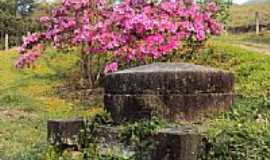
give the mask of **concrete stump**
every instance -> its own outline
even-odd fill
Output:
[[[145,155],[145,153],[140,153],[141,150],[138,150],[137,146],[133,144],[124,144],[123,139],[120,134],[122,130],[121,126],[99,126],[96,128],[96,132],[92,133],[84,129],[85,125],[86,125],[84,120],[48,120],[48,142],[55,147],[61,150],[62,152],[66,149],[80,150],[85,147],[85,144],[80,143],[85,139],[79,139],[88,137],[80,137],[82,133],[89,136],[94,136],[96,139],[95,145],[99,145],[99,153],[105,156],[113,152],[120,153],[124,153],[130,155],[134,155],[137,151],[146,160],[196,160],[201,149],[201,136],[196,128],[189,126],[179,126],[175,128],[168,128],[162,129],[156,132],[152,135],[146,138],[145,141],[149,141],[153,142],[153,146],[149,148],[145,147],[142,151],[150,154]]]
[[[69,148],[73,147],[78,148],[82,145],[80,137],[85,125],[84,120],[80,119],[75,119],[77,120],[48,120],[47,126],[48,132],[48,143],[52,145],[62,149]]]
[[[181,127],[177,128],[171,128],[163,129],[159,131],[155,138],[158,142],[158,143],[152,154],[151,159],[152,160],[197,160],[199,154],[201,141],[201,136],[196,128],[190,127]]]
[[[233,104],[234,78],[233,74],[225,71],[202,66],[183,63],[157,63],[133,68],[109,74],[105,77],[105,90],[104,103],[106,108],[112,115],[113,120],[117,123],[120,123],[126,121],[134,121],[155,116],[160,116],[171,121],[192,120],[211,113],[223,111],[229,108]]]

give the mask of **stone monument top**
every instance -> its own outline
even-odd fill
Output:
[[[185,119],[191,120],[200,117],[205,114],[223,111],[229,108],[233,104],[234,90],[234,77],[232,73],[218,69],[198,65],[183,63],[156,63],[154,64],[146,65],[124,70],[109,74],[106,76],[104,86],[105,90],[104,103],[107,110],[111,113],[112,117],[116,123],[124,121],[135,120],[150,118],[154,116],[160,116],[172,121],[187,120]]]
[[[145,65],[128,69],[120,71],[111,74],[115,74],[134,73],[145,73],[162,72],[211,72],[219,72],[223,70],[221,70],[212,68],[199,65],[184,63],[152,63],[154,64]]]

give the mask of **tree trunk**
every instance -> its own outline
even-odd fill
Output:
[[[81,71],[82,79],[84,83],[84,87],[89,88],[93,88],[94,86],[94,82],[92,78],[93,77],[92,73],[93,74],[91,62],[91,55],[86,54],[82,54],[81,63]]]

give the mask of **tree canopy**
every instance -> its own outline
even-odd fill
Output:
[[[23,36],[27,34],[27,32],[34,32],[41,29],[40,25],[37,22],[38,17],[33,17],[33,13],[38,9],[39,3],[35,0],[0,0],[0,39],[4,37],[4,34],[9,34],[10,39],[9,40],[9,45],[12,46],[17,45],[20,41],[22,37]],[[1,40],[0,43],[0,49],[3,48],[3,40]]]

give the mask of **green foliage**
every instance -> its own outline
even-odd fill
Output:
[[[270,40],[270,32],[268,31],[263,31],[265,32],[261,32],[259,36],[258,35],[257,36],[255,32],[249,33],[238,35],[233,35],[223,36],[222,38],[224,42],[227,41],[232,41],[237,44],[238,43],[246,43],[255,47],[257,46],[264,45],[268,45],[269,48]]]
[[[127,143],[132,143],[139,144],[141,141],[154,134],[157,130],[165,127],[169,124],[165,121],[159,118],[155,118],[155,117],[151,120],[145,120],[138,122],[136,122],[129,124],[126,125],[125,128],[122,133],[123,140]]]
[[[14,159],[23,160],[39,160],[44,158],[46,149],[47,149],[47,145],[44,143],[40,144],[34,144],[32,148],[19,153],[13,157]]]
[[[0,126],[1,130],[0,147],[0,159],[5,160],[18,160],[34,160],[45,159],[47,150],[46,125],[48,119],[52,119],[78,117],[90,117],[101,110],[95,109],[90,105],[85,106],[75,102],[60,98],[55,91],[55,86],[65,83],[65,82],[72,72],[76,70],[76,64],[79,58],[74,55],[59,53],[52,49],[48,49],[48,53],[43,60],[39,61],[35,67],[24,70],[16,70],[14,65],[17,55],[16,51],[0,52],[0,57],[1,61],[0,66]],[[49,64],[45,59],[51,59]],[[61,67],[61,72],[57,69]]]
[[[224,24],[224,23],[226,24],[228,23],[227,19],[229,18],[229,12],[228,12],[230,7],[232,6],[233,2],[232,0],[212,0],[217,3],[219,7],[218,20]],[[210,1],[208,0],[196,0],[196,2],[201,3],[207,3]]]
[[[207,123],[211,123],[211,127],[207,129],[207,135],[210,140],[206,144],[207,148],[201,159],[208,160],[215,159],[230,160],[232,159],[239,160],[243,159],[248,160],[252,160],[256,159],[261,160],[270,158],[270,125],[268,120],[270,117],[269,111],[270,107],[270,100],[263,98],[237,98],[235,104],[232,108],[230,112],[225,113],[221,115],[212,121]]]
[[[233,42],[238,40],[236,37],[232,36],[227,38],[222,37],[211,40],[206,48],[199,54],[195,55],[192,59],[187,62],[211,66],[233,72],[235,74],[236,86],[236,95],[241,95],[236,98],[234,106],[229,111],[206,120],[198,127],[205,133],[208,138],[204,149],[205,153],[201,155],[201,159],[208,160],[255,160],[253,159],[260,160],[269,159],[270,151],[270,143],[269,139],[270,135],[270,125],[269,121],[270,117],[270,102],[268,96],[269,96],[270,72],[270,56],[268,55],[249,50],[239,47],[237,43]],[[243,38],[238,36],[239,39]]]
[[[196,64],[206,65],[227,70],[232,72],[235,74],[236,84],[236,94],[245,95],[262,96],[268,94],[270,86],[269,87],[270,81],[270,56],[245,49],[229,44],[218,39],[215,39],[210,42],[205,50],[203,50],[201,54],[196,54],[192,59],[187,61]]]
[[[32,14],[34,9],[36,6],[37,5],[35,0],[1,0],[0,3],[0,10],[2,14],[11,15],[16,17],[17,16],[21,16],[23,17],[28,16]]]
[[[232,3],[232,0],[215,0],[216,2],[220,7],[220,9],[218,17],[220,21],[224,24],[225,24],[229,23],[228,19],[230,15],[229,14],[229,10],[232,5],[233,1]]]
[[[9,34],[9,46],[15,46],[19,44],[22,39],[22,37],[26,35],[29,32],[34,32],[42,29],[39,23],[38,24],[39,19],[32,18],[31,16],[33,12],[37,5],[36,1],[34,0],[1,0],[0,3],[0,50],[4,48],[4,39],[5,35],[3,34]]]
[[[32,32],[36,31],[41,30],[41,27],[37,20],[27,17],[23,18],[19,17],[15,17],[11,15],[7,15],[3,14],[0,13],[0,38],[1,40],[0,47],[3,46],[0,49],[3,49],[4,43],[4,34],[9,34],[9,45],[10,47],[18,45],[21,41],[23,36],[26,36],[28,32]]]
[[[104,146],[99,144],[101,138],[98,133],[101,125],[111,125],[111,117],[106,113],[102,113],[104,114],[99,114],[95,116],[92,120],[87,120],[86,125],[81,134],[82,135],[81,139],[83,140],[82,144],[84,144],[84,148],[81,153],[80,160],[84,159],[89,160],[141,160],[145,159],[150,156],[151,150],[155,143],[150,137],[154,135],[158,129],[166,127],[169,125],[166,121],[156,118],[151,119],[153,120],[148,120],[127,124],[121,126],[121,133],[120,137],[125,145],[131,145],[136,147],[136,153],[129,153],[115,149],[120,146],[114,146],[112,151],[107,153],[108,152],[101,151]],[[66,157],[71,157],[65,155],[69,155],[73,152],[67,150],[61,151],[56,148],[50,147],[47,153],[47,157],[50,156],[49,160],[58,160],[61,156],[64,160]]]
[[[251,160],[256,159],[260,160],[269,159],[270,151],[270,126],[269,122],[270,116],[270,101],[267,97],[269,88],[270,73],[269,56],[252,51],[247,50],[227,43],[221,38],[219,39],[215,39],[209,43],[207,48],[203,50],[203,53],[196,55],[187,61],[193,63],[207,65],[214,67],[223,69],[234,72],[236,77],[236,95],[243,95],[237,97],[234,105],[230,111],[213,117],[202,122],[202,125],[198,126],[206,135],[207,138],[206,145],[204,152],[201,156],[201,159],[206,160],[229,160],[233,159],[238,160]],[[140,160],[150,155],[148,151],[150,150],[154,143],[150,140],[146,139],[157,129],[165,124],[158,120],[147,121],[128,124],[123,131],[122,136],[127,144],[133,144],[137,147],[137,151],[132,158]]]
[[[100,137],[98,134],[98,130],[97,130],[100,125],[104,125],[110,123],[111,121],[111,119],[109,115],[105,112],[103,114],[99,114],[95,116],[92,120],[88,120],[86,121],[86,125],[83,131],[82,132],[82,138],[81,136],[82,143],[82,145],[83,143],[85,148],[83,152],[85,160],[86,159],[90,159],[88,160],[94,159],[92,160],[97,160],[101,157],[100,153],[98,149],[98,144],[97,144]]]
[[[132,144],[137,147],[136,148],[136,152],[130,159],[134,160],[138,160],[149,159],[149,156],[151,156],[151,152],[156,143],[155,143],[154,139],[149,138],[154,135],[158,129],[164,128],[169,126],[169,124],[165,121],[159,118],[154,118],[150,120],[146,120],[139,122],[134,122],[136,123],[126,125],[121,135],[122,137],[124,142],[128,144]]]
[[[54,87],[59,84],[63,83],[69,75],[70,71],[74,71],[78,65],[77,62],[79,58],[71,54],[59,54],[54,50],[48,49],[50,53],[37,64],[36,68],[19,71],[15,70],[12,62],[16,59],[16,54],[11,51],[8,55],[5,51],[0,53],[1,62],[0,67],[0,121],[1,134],[0,144],[0,159],[6,160],[7,159],[33,160],[42,159],[54,160],[59,159],[59,151],[46,145],[46,119],[53,118],[76,117],[85,115],[89,106],[79,106],[72,102],[59,98],[54,92]],[[270,117],[270,101],[269,97],[270,71],[269,56],[242,48],[238,46],[230,44],[232,41],[222,37],[211,40],[208,45],[203,51],[187,61],[193,63],[206,65],[223,69],[234,72],[236,77],[236,94],[243,96],[238,96],[233,107],[228,112],[214,116],[205,120],[198,126],[202,132],[206,134],[207,138],[205,151],[201,158],[205,160],[261,160],[270,159],[270,125],[269,121]],[[132,158],[120,152],[113,152],[107,155],[100,155],[96,144],[95,137],[90,137],[89,142],[91,142],[83,154],[86,153],[98,160],[114,160],[139,159],[143,156],[149,155],[147,150],[151,149],[153,142],[146,140],[156,130],[163,127],[167,127],[167,123],[158,119],[154,119],[150,121],[143,121],[125,125],[121,134],[124,142],[135,145],[138,149]],[[101,124],[110,124],[110,120],[106,114],[101,116],[97,116],[93,121],[89,122],[88,128],[92,133],[96,133],[95,128]],[[74,156],[73,152],[66,151],[62,154],[63,159],[73,159],[73,156],[79,160],[83,159],[82,155]]]

